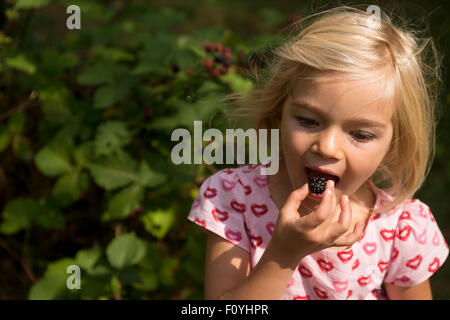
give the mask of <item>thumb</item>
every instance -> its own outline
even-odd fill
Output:
[[[305,183],[303,186],[291,192],[284,205],[281,211],[282,212],[286,213],[289,215],[295,213],[296,215],[298,214],[298,210],[302,201],[306,198],[309,192],[308,183]]]

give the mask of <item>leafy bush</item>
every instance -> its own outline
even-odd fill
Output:
[[[133,2],[83,1],[18,0],[6,2],[4,9],[3,31],[0,35],[0,82],[2,86],[0,120],[5,125],[0,128],[0,150],[2,154],[2,182],[12,187],[2,195],[1,244],[16,261],[4,262],[4,268],[18,268],[12,276],[27,277],[22,283],[22,292],[5,291],[3,298],[18,297],[33,299],[121,299],[202,298],[204,250],[204,234],[199,228],[187,222],[186,216],[204,178],[218,169],[204,165],[174,165],[170,159],[172,130],[182,127],[192,131],[194,120],[200,120],[212,127],[225,129],[227,125],[224,116],[228,107],[220,100],[224,94],[247,91],[253,86],[246,73],[246,63],[250,48],[266,42],[268,37],[256,37],[251,44],[225,28],[198,27],[193,31],[188,31],[189,13],[179,9]],[[81,9],[81,30],[66,29],[66,7],[76,3]],[[81,267],[81,290],[68,290],[66,284],[69,274],[65,272],[70,264]],[[281,15],[265,10],[268,19],[279,19]],[[21,248],[23,257],[16,253]]]

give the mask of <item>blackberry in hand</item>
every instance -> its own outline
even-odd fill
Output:
[[[327,179],[324,178],[319,176],[314,176],[316,177],[310,178],[308,181],[308,186],[310,191],[316,194],[321,194],[325,191],[326,187]]]

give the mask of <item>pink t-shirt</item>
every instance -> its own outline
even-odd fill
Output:
[[[368,181],[376,195],[376,202],[373,213],[360,240],[354,243],[351,248],[341,251],[327,249],[308,255],[302,259],[284,291],[281,299],[388,299],[382,282],[391,283],[398,286],[414,286],[428,279],[445,261],[449,251],[448,246],[428,206],[417,199],[409,199],[387,212],[376,212],[379,206],[393,200],[391,196]],[[201,186],[199,194],[193,203],[188,219],[196,224],[213,232],[249,252],[252,269],[257,264],[271,238],[279,212],[271,197],[266,176],[260,174],[260,165],[248,165],[232,169],[222,169],[206,179]]]

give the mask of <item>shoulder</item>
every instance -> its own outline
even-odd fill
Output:
[[[393,239],[392,254],[389,269],[389,275],[385,280],[399,286],[413,286],[421,283],[433,274],[443,263],[446,259],[449,251],[448,246],[442,233],[428,205],[418,199],[408,199],[402,202],[395,214],[395,218],[397,222]]]
[[[376,187],[373,183],[369,183],[376,195],[376,201],[373,220],[377,219],[382,217],[387,218],[392,222],[398,223],[401,221],[409,221],[411,222],[423,219],[428,219],[434,222],[435,220],[433,215],[428,205],[416,198],[411,199],[411,198],[406,199],[389,210],[383,211],[377,210],[381,207],[390,203],[394,201],[394,197],[382,189]]]
[[[252,228],[253,224],[248,221],[252,219],[250,212],[259,217],[265,215],[268,211],[266,206],[258,205],[260,201],[265,201],[267,198],[265,189],[267,185],[267,179],[260,175],[259,165],[247,165],[242,167],[223,169],[218,171],[204,180],[200,188],[199,193],[193,203],[188,219],[202,227],[209,230],[227,240],[239,246],[247,251],[251,250],[250,238],[247,236]]]
[[[404,200],[392,208],[386,211],[377,211],[377,208],[385,205],[394,200],[394,197],[385,192],[385,191],[374,186],[374,190],[377,194],[377,199],[375,207],[375,211],[371,219],[385,241],[389,242],[393,240],[412,247],[412,248],[417,244],[426,244],[426,238],[435,237],[434,233],[439,233],[439,229],[436,221],[428,205],[422,201],[416,198],[409,198]]]
[[[246,197],[258,193],[262,192],[267,185],[267,177],[260,174],[260,163],[255,165],[247,165],[234,168],[229,168],[220,170],[207,178],[202,184],[200,191],[202,196],[206,198],[213,198],[217,196],[221,197],[225,197],[233,195],[237,195],[241,200]]]

